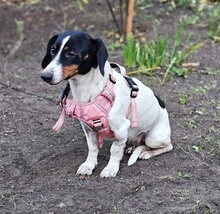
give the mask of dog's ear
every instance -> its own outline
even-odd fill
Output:
[[[96,39],[92,39],[93,50],[95,53],[97,57],[97,60],[100,71],[103,76],[104,76],[104,69],[105,63],[108,57],[108,53],[106,48],[104,44],[101,39],[97,38]]]
[[[41,65],[43,69],[45,69],[52,59],[50,53],[50,49],[53,44],[54,44],[57,39],[59,35],[54,35],[49,41],[47,45],[47,52],[43,60],[42,61]]]

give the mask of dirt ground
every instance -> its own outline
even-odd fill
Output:
[[[172,132],[173,151],[145,161],[141,160],[130,167],[126,166],[129,156],[125,155],[121,163],[120,172],[115,178],[107,179],[100,179],[99,174],[106,164],[109,158],[109,150],[111,143],[106,142],[100,152],[99,157],[99,163],[93,175],[84,177],[75,175],[79,165],[84,162],[87,154],[87,148],[84,135],[77,122],[73,122],[68,118],[58,135],[52,131],[52,127],[59,117],[61,110],[58,104],[59,96],[64,83],[57,86],[51,86],[40,80],[41,62],[44,55],[47,42],[52,35],[71,29],[80,30],[89,32],[92,36],[102,38],[106,45],[110,45],[114,42],[108,33],[113,31],[115,27],[107,8],[105,1],[88,1],[93,3],[85,6],[84,11],[80,11],[71,0],[49,0],[31,4],[22,5],[8,1],[0,2],[0,154],[0,214],[24,214],[28,213],[45,214],[100,214],[110,213],[131,214],[136,213],[157,214],[220,213],[220,101],[219,97],[220,91],[219,61],[220,51],[219,43],[214,44],[206,35],[208,27],[202,19],[200,24],[187,26],[184,33],[193,32],[195,42],[202,41],[206,42],[202,48],[190,57],[189,62],[200,62],[200,66],[190,73],[187,79],[180,77],[168,78],[164,85],[160,85],[158,79],[147,76],[139,76],[158,94],[166,101],[166,105],[169,112]],[[152,6],[136,12],[134,29],[146,35],[146,39],[159,35],[167,34],[172,39],[181,16],[192,15],[192,11],[182,8],[176,9],[168,14],[161,3],[155,1]],[[123,63],[121,49],[109,51],[109,60]],[[24,29],[20,26],[23,20]],[[143,13],[149,17],[144,19]]]

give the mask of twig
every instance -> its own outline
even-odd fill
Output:
[[[107,3],[112,16],[115,24],[118,30],[120,35],[122,35],[121,29],[118,23],[113,10],[111,5],[109,1],[110,0],[106,0]]]
[[[60,102],[57,102],[54,100],[44,96],[41,96],[32,92],[29,92],[18,88],[8,84],[1,82],[0,81],[0,85],[5,86],[3,87],[9,88],[16,91],[27,94],[28,95],[34,96],[40,98],[47,100],[55,104],[57,104]]]
[[[161,67],[154,67],[156,68],[151,68],[134,71],[128,72],[125,74],[129,75],[133,75],[137,74],[144,73],[148,74],[148,71],[154,70],[152,71],[161,69]]]
[[[124,33],[124,22],[123,15],[123,11],[122,6],[123,8],[122,1],[123,0],[119,0],[120,8],[120,18],[121,32],[123,35],[124,36],[125,36]]]
[[[13,47],[10,51],[8,55],[6,56],[4,60],[6,61],[14,55],[18,50],[21,46],[23,41],[21,40],[17,40],[13,46]]]

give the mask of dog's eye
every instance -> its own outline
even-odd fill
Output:
[[[72,58],[76,56],[78,54],[72,50],[70,50],[67,54],[67,56]]]
[[[50,51],[51,55],[55,55],[55,48],[51,48]]]

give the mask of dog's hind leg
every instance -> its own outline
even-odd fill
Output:
[[[82,125],[83,127],[84,132],[86,137],[88,148],[88,155],[86,161],[82,164],[80,166],[77,172],[77,174],[87,175],[91,175],[94,169],[97,164],[97,159],[99,150],[97,144],[97,137],[95,133],[91,130],[85,126]]]
[[[161,133],[155,132],[157,133],[151,133],[146,137],[145,142],[146,146],[151,148],[149,149],[151,150],[147,150],[145,149],[140,153],[139,158],[142,159],[148,159],[155,156],[159,155],[163,153],[171,151],[173,149],[173,145],[171,144],[170,135],[171,134],[164,135]]]
[[[149,149],[149,147],[145,145],[138,146],[133,152],[129,159],[128,164],[128,166],[130,166],[134,164],[137,160],[138,158],[141,159],[148,159],[157,155],[159,155],[163,153],[171,151],[173,148],[172,144],[170,143],[165,143],[167,144],[162,143],[155,146],[158,148],[153,148]]]
[[[129,159],[128,164],[129,166],[133,164],[137,161],[138,158],[143,159],[148,159],[157,155],[159,155],[163,153],[171,151],[173,149],[173,145],[171,144],[170,135],[170,129],[169,125],[161,129],[158,128],[160,127],[155,127],[155,129],[151,131],[146,135],[145,140],[145,145],[141,145],[136,148],[133,152]]]
[[[146,136],[145,141],[145,145],[150,148],[150,150],[146,150],[141,152],[139,156],[140,159],[148,159],[157,155],[159,155],[163,153],[171,151],[173,148],[173,144],[172,146],[170,137],[171,133],[171,129],[169,123],[168,114],[165,110],[161,112],[161,115],[155,127],[151,130],[149,132]]]
[[[171,143],[165,142],[167,143],[161,143],[154,146],[156,147],[152,148],[152,146],[150,150],[144,150],[140,153],[139,158],[142,159],[148,159],[155,156],[159,155],[163,153],[171,151],[173,149],[173,145]]]
[[[157,155],[159,155],[163,153],[171,151],[173,149],[173,145],[171,144],[171,140],[170,138],[171,132],[169,124],[169,122],[165,120],[163,122],[163,120],[155,126],[147,135],[145,139],[145,145],[151,149],[149,150],[145,150],[140,153],[139,158],[142,159],[148,159]]]

